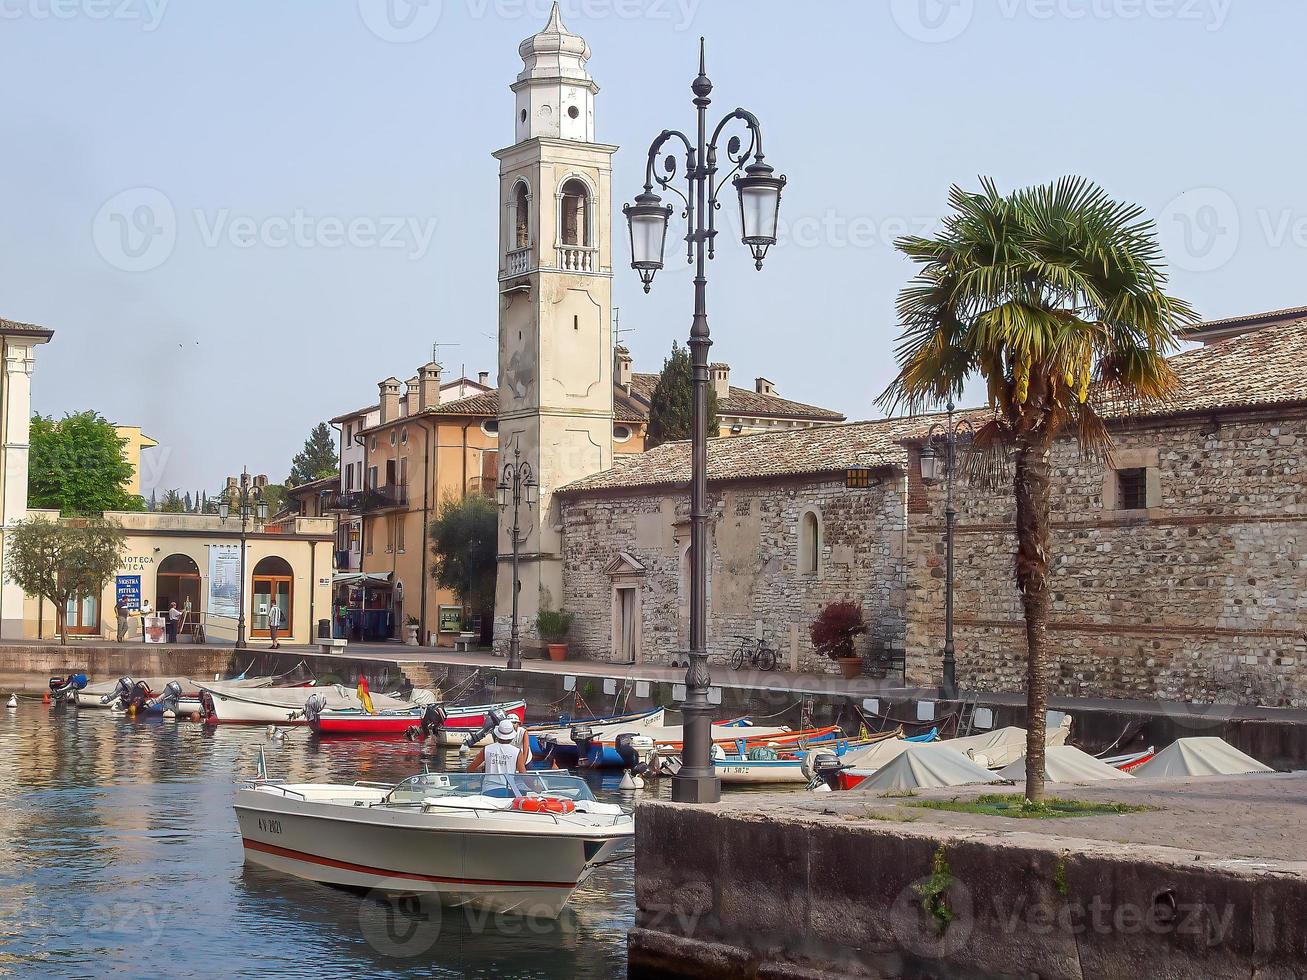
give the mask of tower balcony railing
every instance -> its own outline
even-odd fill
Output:
[[[532,247],[528,245],[508,252],[506,256],[506,274],[511,276],[525,274],[531,269]]]
[[[597,270],[598,262],[598,248],[585,246],[564,244],[557,246],[557,266],[561,271],[592,273]]]
[[[408,502],[407,486],[400,484],[388,484],[358,491],[333,492],[325,502],[324,511],[363,513],[406,507]]]

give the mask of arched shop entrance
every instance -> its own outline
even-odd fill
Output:
[[[173,554],[164,559],[160,565],[156,577],[156,593],[155,608],[162,616],[171,602],[176,602],[184,617],[181,627],[183,633],[194,633],[203,618],[201,580],[199,568],[195,561],[186,554]]]
[[[255,637],[270,637],[268,624],[269,610],[274,603],[281,608],[282,615],[282,625],[280,629],[283,636],[292,633],[293,615],[293,570],[285,559],[273,555],[260,560],[254,569],[252,588],[253,599],[251,635]]]

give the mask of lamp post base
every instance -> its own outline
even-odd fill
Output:
[[[673,802],[695,804],[704,804],[720,802],[721,797],[721,780],[714,775],[686,775],[679,773],[672,778],[672,790],[671,794]]]

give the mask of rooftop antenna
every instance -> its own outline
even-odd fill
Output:
[[[445,347],[452,347],[461,346],[461,344],[455,343],[432,343],[432,362],[439,363],[438,349]]]
[[[620,343],[621,334],[636,332],[636,328],[622,328],[620,325],[620,307],[614,307],[613,314],[613,330],[616,343]]]

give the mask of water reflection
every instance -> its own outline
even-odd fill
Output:
[[[385,955],[386,942],[369,941],[369,925],[379,911],[364,898],[244,866],[232,801],[233,779],[252,773],[259,746],[264,746],[270,774],[295,781],[397,780],[423,768],[458,766],[457,755],[433,755],[402,741],[320,741],[299,730],[286,742],[270,741],[262,727],[209,729],[187,722],[128,719],[97,710],[51,709],[26,700],[18,709],[0,709],[0,790],[6,802],[0,815],[0,976],[66,976],[104,973],[313,977],[351,973],[389,977],[421,972],[438,977],[612,977],[625,975],[625,935],[634,914],[631,862],[601,868],[577,893],[559,921],[544,922],[447,910],[428,926],[431,942],[412,956]],[[617,799],[615,774],[589,780],[597,795]]]

